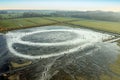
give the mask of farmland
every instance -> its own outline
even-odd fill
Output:
[[[120,34],[120,22],[116,22],[104,21],[92,20],[80,18],[76,18],[64,17],[34,17],[32,18],[23,18],[13,19],[1,20],[0,23],[0,27],[1,31],[4,31],[4,29],[16,28],[21,29],[19,28],[34,27],[42,26],[53,25],[69,25],[73,27],[83,27],[93,29],[104,31],[116,33]]]
[[[19,29],[28,27],[41,26],[46,25],[53,24],[56,22],[48,20],[41,18],[21,18],[19,19],[15,19],[1,20],[0,23],[0,27],[1,31],[7,30],[8,28],[8,30],[11,29]]]
[[[71,24],[76,25],[84,26],[85,27],[99,30],[107,31],[111,32],[120,33],[120,22],[113,22],[103,21],[89,20],[85,19],[81,19],[81,20],[73,22],[70,22]]]

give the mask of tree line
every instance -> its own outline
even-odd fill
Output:
[[[81,18],[90,19],[95,20],[110,21],[120,21],[120,13],[110,12],[95,11],[56,11],[49,13],[50,12],[46,13],[42,12],[43,13],[39,12],[35,12],[34,11],[30,12],[26,12],[20,13],[22,15],[16,16],[10,16],[11,15],[13,14],[10,14],[9,17],[7,19],[9,19],[16,18],[14,19],[19,18],[23,18],[38,17],[66,17]],[[2,15],[0,15],[0,19],[5,19]],[[2,12],[0,13],[5,13],[6,15],[6,12]]]

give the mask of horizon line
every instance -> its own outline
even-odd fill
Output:
[[[36,10],[40,10],[43,11],[41,10],[46,11],[81,11],[85,12],[90,11],[95,11],[108,12],[120,12],[120,11],[116,11],[106,10],[63,10],[65,9],[61,10],[49,9],[0,9],[1,10],[34,10],[32,11]]]

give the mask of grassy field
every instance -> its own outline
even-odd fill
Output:
[[[68,17],[64,18],[66,17],[47,17],[45,18],[49,19],[60,22],[68,21],[75,20],[80,20],[78,18],[74,18]]]
[[[109,32],[118,33],[120,34],[120,22],[115,22],[105,21],[91,20],[80,18],[71,18],[57,17],[46,17],[49,19],[60,22],[64,22],[64,25],[66,21],[67,23],[65,24],[68,24],[72,26],[73,27],[84,27],[93,29],[105,31]]]
[[[62,23],[62,22],[74,20],[77,20],[74,18],[70,18],[56,17],[41,17],[43,18],[39,17],[35,17],[31,18],[25,18],[11,19],[1,20],[0,23],[0,29],[1,33],[3,31],[9,31],[9,29],[13,29],[11,30],[24,28],[31,27],[45,26],[54,25],[62,25],[60,24],[65,25],[67,25]]]
[[[41,17],[38,17],[34,18],[23,18],[15,19],[1,20],[0,23],[0,29],[3,28],[1,29],[8,28],[16,28],[27,27],[32,26],[30,27],[34,26],[32,27],[38,26],[47,25],[55,23],[59,23],[56,25],[62,25],[60,24],[64,25],[68,24],[72,26],[73,27],[85,27],[94,29],[106,31],[115,33],[119,33],[120,35],[120,22],[115,22],[101,21],[91,20],[79,18],[71,18],[67,17],[69,18],[59,17],[47,17],[39,18]]]
[[[101,21],[91,20],[83,19],[78,20],[80,21],[74,21],[69,23],[71,24],[83,26],[89,28],[100,30],[111,32],[118,33],[120,34],[120,22],[115,22]]]
[[[30,27],[35,27],[47,25],[54,24],[57,22],[49,20],[42,18],[18,18],[20,19],[15,19],[1,20],[0,23],[0,30],[1,32],[6,31],[17,29],[25,28]]]
[[[3,28],[9,28],[20,27],[24,27],[31,26],[40,25],[53,23],[55,22],[41,18],[19,18],[21,19],[16,19],[2,20],[0,22],[0,27]]]

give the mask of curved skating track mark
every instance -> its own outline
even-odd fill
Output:
[[[97,33],[98,38],[96,38],[96,33],[94,36],[94,34],[90,32],[84,31],[77,29],[73,29],[69,28],[71,29],[52,29],[48,30],[44,29],[35,31],[27,32],[10,32],[5,36],[9,37],[7,39],[7,44],[10,51],[12,53],[17,56],[26,58],[31,59],[37,59],[46,58],[50,57],[57,56],[65,54],[69,54],[77,51],[81,49],[82,50],[88,46],[90,45],[90,47],[93,43],[91,42],[97,42],[101,41],[101,35],[100,33]],[[34,46],[50,46],[48,47],[53,46],[55,47],[60,46],[73,46],[74,44],[74,47],[68,50],[68,49],[65,50],[58,53],[58,52],[53,53],[45,55],[39,55],[35,56],[22,54],[13,48],[13,44],[16,44],[14,43],[25,44],[23,45]],[[70,33],[74,33],[76,37],[74,39],[66,40],[68,41],[56,42],[50,42],[52,43],[44,42],[39,42],[25,41],[21,39],[27,36],[33,35],[39,33],[39,34],[43,33],[52,32],[56,32],[57,35],[57,32],[61,32],[62,33],[63,31],[67,33],[69,32]],[[102,39],[105,35],[105,37],[108,36],[106,37],[110,36],[105,34],[104,35],[102,34],[103,35]],[[68,37],[63,35],[61,35],[65,37]],[[61,36],[59,36],[55,38],[61,37]],[[45,37],[47,37],[46,35]]]

